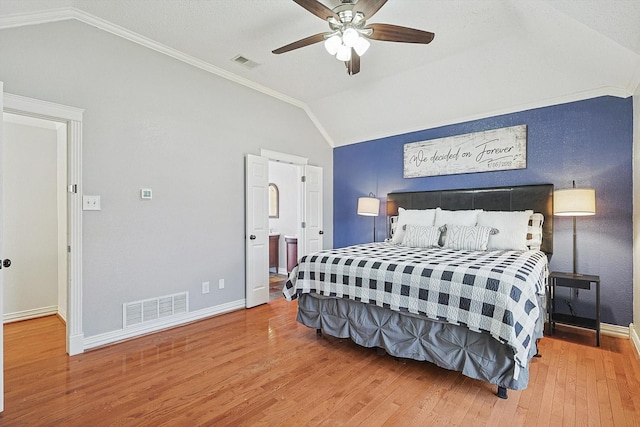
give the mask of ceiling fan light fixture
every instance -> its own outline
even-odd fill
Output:
[[[338,52],[339,47],[342,45],[342,41],[339,35],[336,34],[326,39],[324,43],[325,48],[329,54],[334,55]]]
[[[344,44],[345,45],[350,48],[355,46],[360,38],[361,38],[357,30],[351,27],[349,27],[343,31],[342,39]]]
[[[350,61],[351,59],[351,47],[342,44],[338,49],[336,56],[337,59],[341,61]]]
[[[371,18],[389,0],[330,0],[292,0],[297,4],[328,24],[330,31],[322,33],[315,34],[288,44],[272,51],[275,54],[280,54],[318,43],[323,42],[326,50],[340,61],[345,62],[348,74],[352,75],[360,73],[360,58],[370,48],[371,40],[406,43],[429,44],[434,38],[435,34],[430,32],[397,25],[379,23],[367,24],[367,20]],[[323,3],[339,4],[331,8]]]
[[[359,55],[357,56],[362,56],[368,49],[369,48],[371,43],[365,38],[360,36],[357,42],[354,47],[355,52]]]

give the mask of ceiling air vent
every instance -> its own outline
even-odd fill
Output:
[[[233,58],[232,57],[232,61],[246,68],[251,69],[252,69],[260,65],[260,64],[245,57],[241,55],[238,55]]]

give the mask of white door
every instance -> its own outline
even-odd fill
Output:
[[[2,270],[0,270],[0,412],[4,411],[4,357],[3,350],[4,344],[3,333],[3,329],[1,326],[3,317],[4,319],[3,306],[3,300],[2,295],[3,291],[2,276],[3,278]],[[3,260],[3,257],[9,255],[3,253],[3,238],[2,234],[3,224],[2,187],[3,182],[2,179],[2,163],[3,141],[3,126],[2,124],[3,120],[0,120],[0,260]],[[0,113],[3,112],[3,100],[4,96],[3,91],[3,82],[0,82],[0,103]]]
[[[269,299],[269,274],[268,261],[269,257],[268,206],[268,159],[258,156],[248,154],[246,158],[246,175],[245,179],[246,205],[245,221],[246,257],[246,307],[248,308],[267,303]]]
[[[298,243],[298,259],[304,255],[322,250],[323,248],[323,216],[322,212],[323,206],[323,195],[322,180],[323,176],[321,167],[305,165],[303,168],[303,176],[305,177],[303,183],[303,226],[301,232],[302,237]]]

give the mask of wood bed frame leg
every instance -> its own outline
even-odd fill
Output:
[[[498,390],[496,394],[497,396],[498,397],[502,399],[508,399],[507,391],[506,387],[498,386]]]
[[[316,328],[316,335],[318,336],[322,336],[322,329],[318,328],[317,330]]]

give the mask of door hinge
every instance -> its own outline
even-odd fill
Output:
[[[68,249],[68,253],[71,253],[71,247],[69,244]]]
[[[306,176],[301,176],[301,182],[305,183],[306,181]]]
[[[306,227],[306,222],[302,222],[301,224],[301,228],[305,229]]]
[[[76,194],[77,192],[77,184],[72,184],[68,186],[68,192],[71,193]]]

